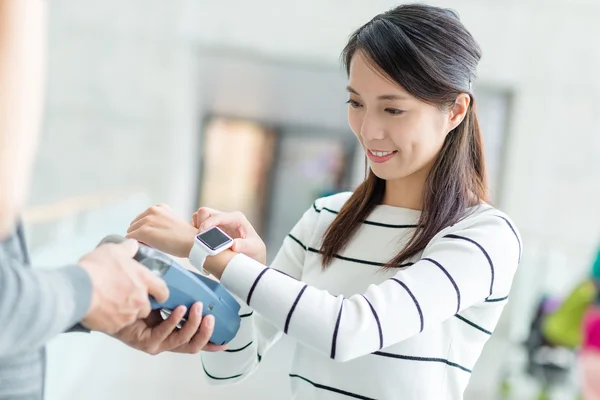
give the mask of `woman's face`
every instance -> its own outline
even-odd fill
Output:
[[[428,173],[442,147],[447,134],[461,122],[467,110],[470,99],[469,95],[460,95],[454,108],[446,112],[440,110],[437,106],[426,103],[412,96],[400,86],[377,71],[367,60],[361,51],[357,51],[351,60],[348,90],[350,98],[348,102],[348,115],[349,125],[364,149],[369,160],[369,164],[374,174],[381,179],[390,180],[402,179],[422,171]]]

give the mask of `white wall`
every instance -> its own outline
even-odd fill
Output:
[[[177,2],[151,1],[89,1],[53,0],[49,5],[49,31],[48,84],[45,127],[39,153],[30,205],[48,204],[72,196],[102,193],[126,189],[147,192],[152,202],[162,201],[172,203],[181,198],[180,193],[173,193],[180,187],[175,178],[183,175],[176,172],[187,158],[189,139],[182,148],[179,140],[186,132],[186,123],[193,119],[186,115],[186,105],[196,108],[196,102],[188,99],[193,89],[177,79],[187,79],[185,53],[180,47],[183,43],[176,39]]]

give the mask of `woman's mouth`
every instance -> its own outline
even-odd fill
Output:
[[[386,162],[392,158],[397,154],[397,151],[387,151],[373,150],[367,149],[367,155],[370,160],[376,163],[382,163]]]

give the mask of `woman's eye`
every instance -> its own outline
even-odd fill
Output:
[[[346,103],[350,105],[351,107],[356,108],[360,107],[361,106],[358,102],[351,99],[349,99]]]
[[[394,116],[400,115],[405,112],[402,110],[391,108],[386,108],[385,111],[391,115]]]

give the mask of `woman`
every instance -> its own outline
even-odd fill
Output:
[[[403,5],[375,17],[352,35],[342,55],[349,77],[348,119],[351,128],[365,151],[371,168],[367,178],[355,191],[319,199],[309,208],[287,238],[270,268],[265,267],[265,245],[242,214],[201,209],[193,216],[194,225],[201,231],[217,225],[236,238],[233,249],[209,258],[203,266],[242,302],[242,327],[226,352],[202,354],[207,377],[217,383],[237,382],[248,376],[283,332],[298,340],[289,377],[294,399],[461,399],[471,372],[504,307],[521,254],[521,240],[509,217],[487,204],[483,145],[471,88],[480,55],[479,47],[453,11],[424,5]],[[180,256],[189,254],[194,231],[160,207],[143,212],[129,227],[129,236]]]

